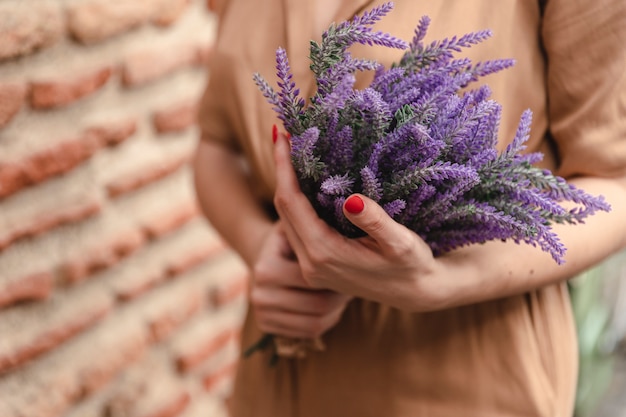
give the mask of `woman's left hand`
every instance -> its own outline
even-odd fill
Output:
[[[364,196],[355,194],[346,200],[344,213],[348,220],[367,233],[367,237],[352,239],[346,238],[319,218],[307,198],[300,190],[297,178],[292,166],[290,156],[290,144],[283,135],[276,143],[274,152],[276,165],[277,185],[274,203],[282,221],[286,235],[302,269],[303,279],[313,288],[324,288],[375,301],[410,311],[428,311],[441,308],[446,301],[445,286],[440,285],[438,278],[443,272],[441,262],[435,259],[429,247],[417,234],[396,222],[374,201]]]

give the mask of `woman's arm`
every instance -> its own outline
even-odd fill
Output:
[[[532,289],[568,279],[589,268],[616,252],[626,247],[626,180],[622,178],[606,178],[582,177],[568,181],[592,195],[603,195],[612,207],[610,212],[598,212],[585,220],[585,224],[573,225],[554,225],[553,230],[567,249],[564,265],[557,265],[549,255],[531,246],[522,244],[495,242],[469,247],[448,256],[446,262],[454,268],[465,268],[470,265],[473,271],[467,283],[468,288],[450,299],[451,303],[462,304],[521,293]]]
[[[271,229],[273,221],[269,217],[253,194],[242,163],[240,156],[230,149],[222,145],[205,140],[200,139],[193,163],[195,187],[199,203],[203,212],[217,231],[243,259],[250,268],[256,262],[264,239]]]
[[[247,173],[238,155],[228,148],[208,141],[200,141],[194,160],[194,170],[196,191],[201,208],[212,225],[249,266],[251,272],[250,297],[258,327],[266,333],[299,338],[311,338],[319,336],[337,323],[351,297],[331,291],[312,289],[303,279],[299,264],[286,239],[280,222],[275,222],[268,216],[250,188]]]
[[[529,245],[510,242],[491,242],[481,245],[474,245],[434,258],[426,243],[410,230],[392,220],[379,205],[363,196],[358,196],[365,204],[350,204],[358,200],[348,199],[343,212],[349,220],[368,234],[367,238],[347,239],[326,225],[316,214],[305,196],[301,193],[290,161],[288,141],[284,137],[276,143],[277,189],[275,204],[285,228],[289,241],[299,260],[306,281],[315,288],[327,288],[412,311],[426,311],[454,307],[518,294],[567,279],[626,246],[626,188],[624,179],[596,178],[588,177],[570,181],[591,194],[603,194],[612,208],[611,213],[598,213],[587,220],[586,224],[572,226],[558,225],[553,228],[568,249],[563,266],[557,265],[549,254]]]

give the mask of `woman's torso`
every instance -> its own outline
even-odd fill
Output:
[[[275,368],[267,366],[269,351],[241,361],[232,402],[234,417],[312,417],[391,416],[395,417],[518,416],[571,416],[576,379],[576,339],[565,285],[555,285],[528,294],[451,310],[422,314],[411,314],[364,300],[352,301],[339,324],[325,335],[326,352],[311,352],[305,360],[281,359]],[[220,78],[220,117],[205,120],[209,133],[241,150],[250,162],[259,197],[271,202],[274,185],[270,131],[277,118],[252,81],[252,73],[257,71],[273,82],[275,49],[280,46],[287,48],[296,82],[305,96],[311,95],[314,84],[307,65],[308,40],[319,36],[310,17],[313,2],[278,0],[259,2],[229,0],[220,25],[220,39],[214,55],[213,75]],[[516,58],[516,67],[485,79],[503,108],[500,148],[513,138],[521,112],[529,107],[535,113],[529,151],[542,150],[546,155],[545,165],[552,168],[556,164],[547,138],[548,120],[545,59],[540,46],[541,9],[537,1],[398,1],[395,8],[376,28],[408,40],[421,16],[430,15],[432,22],[427,41],[490,28],[495,36],[467,53],[475,60]],[[380,2],[352,0],[338,6],[336,20],[343,20]],[[352,54],[376,58],[387,65],[399,54],[357,45]],[[243,346],[251,345],[261,336],[250,314],[244,327]],[[359,81],[367,83],[367,75]]]

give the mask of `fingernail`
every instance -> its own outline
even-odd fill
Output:
[[[286,134],[287,141],[288,140],[292,139],[291,138],[291,135],[288,131]]]
[[[276,124],[274,124],[272,128],[272,137],[273,143],[277,143],[276,142],[278,138],[278,129]]]
[[[364,203],[362,199],[358,196],[357,195],[353,195],[347,199],[345,203],[345,210],[352,214],[358,214],[362,212],[364,208]]]

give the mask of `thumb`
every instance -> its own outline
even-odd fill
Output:
[[[399,241],[403,241],[405,237],[410,238],[407,234],[411,235],[413,233],[402,225],[393,220],[384,210],[379,204],[365,196],[358,194],[354,194],[346,199],[343,208],[344,214],[349,221],[366,233],[378,243],[382,249],[390,249],[394,248],[398,245]]]

